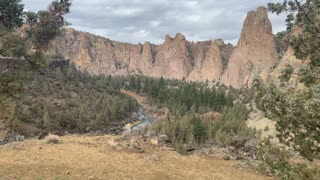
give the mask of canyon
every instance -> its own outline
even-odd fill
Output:
[[[292,61],[288,60],[288,55],[281,59],[277,51],[276,42],[276,38],[272,31],[272,26],[266,8],[260,7],[253,11],[248,12],[247,16],[244,22],[239,41],[236,46],[224,43],[221,39],[197,42],[193,42],[187,41],[184,35],[177,33],[174,37],[166,36],[163,44],[155,45],[148,42],[136,45],[114,41],[100,36],[93,35],[89,33],[77,31],[71,28],[67,29],[51,43],[48,53],[52,55],[60,55],[74,62],[76,66],[79,70],[85,70],[92,74],[103,74],[120,75],[139,74],[148,76],[193,81],[212,81],[221,83],[235,88],[250,87],[255,76],[259,75],[264,80],[268,80],[277,81],[276,76],[280,73],[272,73],[273,69],[277,69],[278,63],[283,67]],[[287,54],[293,53],[289,49]]]

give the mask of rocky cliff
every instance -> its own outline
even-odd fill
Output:
[[[273,70],[269,75],[267,81],[270,83],[276,84],[278,86],[282,86],[282,88],[286,88],[287,90],[291,89],[300,90],[305,88],[305,84],[301,83],[301,78],[303,77],[300,71],[301,67],[308,64],[308,60],[303,59],[305,60],[297,59],[296,57],[293,49],[289,46],[286,50],[281,58],[279,63]],[[294,70],[289,80],[289,81],[284,84],[280,82],[279,76],[280,78],[281,73],[287,66],[291,66]],[[295,27],[291,33],[292,36],[297,36],[301,33],[302,29],[298,27]]]
[[[189,42],[182,34],[177,33],[175,37],[166,36],[163,44],[158,45],[154,45],[147,42],[136,45],[114,41],[87,33],[77,31],[73,29],[68,29],[51,44],[51,54],[60,54],[74,62],[79,69],[88,71],[93,74],[108,74],[117,75],[140,74],[149,76],[191,80],[194,81],[216,81],[239,88],[250,85],[253,77],[257,74],[261,75],[266,79],[269,70],[278,63],[278,58],[275,39],[266,9],[260,6],[256,11],[249,12],[244,23],[240,39],[236,47],[234,47],[230,44],[226,44],[221,40],[194,42]]]
[[[276,43],[274,35],[272,33],[272,27],[268,17],[267,11],[264,7],[260,7],[255,11],[248,12],[247,16],[244,23],[240,38],[236,47],[231,56],[226,70],[223,75],[221,80],[224,84],[233,86],[237,88],[246,86],[250,86],[255,75],[259,75],[265,80],[267,79],[269,71],[278,63],[278,56],[276,48]]]
[[[59,54],[73,61],[79,69],[87,71],[94,74],[109,74],[116,75],[139,74],[156,77],[160,77],[193,80],[213,80],[218,81],[226,65],[230,55],[234,48],[231,44],[226,45],[222,40],[197,42],[189,42],[182,34],[177,33],[175,37],[166,36],[163,44],[159,45],[154,45],[147,42],[136,45],[112,41],[108,39],[72,29],[66,29],[61,36],[56,39],[51,45],[50,54]]]

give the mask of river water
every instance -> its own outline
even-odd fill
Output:
[[[140,122],[137,126],[132,127],[132,130],[140,130],[138,129],[143,128],[149,125],[150,125],[155,122],[155,119],[154,118],[147,115],[142,107],[139,107],[137,111],[137,115]]]

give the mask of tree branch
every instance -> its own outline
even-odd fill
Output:
[[[315,29],[317,33],[320,33],[320,32],[317,27],[316,27],[311,19],[307,13],[306,14],[303,8],[298,0],[295,0],[296,3],[300,12],[302,12],[310,24],[314,25]]]

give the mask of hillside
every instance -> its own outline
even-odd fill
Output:
[[[121,93],[119,84],[110,78],[103,76],[91,76],[87,73],[77,71],[73,63],[69,64],[69,61],[61,60],[55,60],[48,63],[48,67],[38,71],[29,71],[24,69],[25,63],[20,63],[22,67],[18,69],[12,68],[6,68],[6,75],[14,79],[19,82],[23,82],[23,89],[21,93],[14,94],[6,104],[6,116],[0,115],[0,142],[6,142],[16,138],[14,137],[16,133],[28,137],[32,137],[53,132],[58,134],[75,133],[84,133],[92,131],[97,131],[105,133],[119,133],[122,129],[123,125],[132,120],[131,116],[137,107],[137,102],[132,98]],[[8,131],[7,137],[4,139],[4,130]]]

